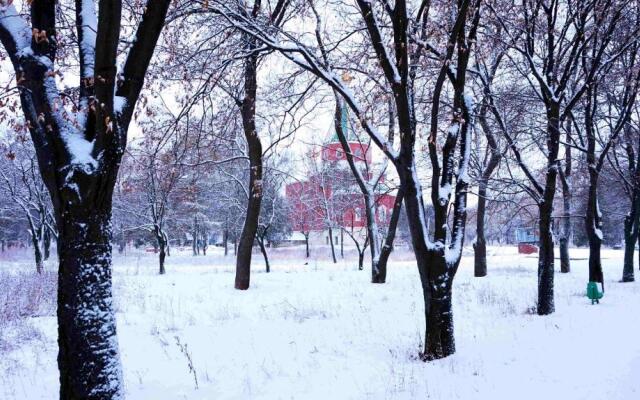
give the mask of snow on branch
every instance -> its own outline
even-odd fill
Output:
[[[97,20],[93,0],[83,0],[78,4],[80,8],[77,12],[78,33],[80,41],[80,50],[82,73],[82,78],[89,79],[94,78],[95,52],[97,29]]]
[[[364,115],[363,107],[359,103],[354,93],[344,83],[334,71],[327,67],[314,53],[310,48],[288,35],[284,35],[290,43],[282,43],[276,35],[282,32],[271,26],[262,26],[255,20],[231,9],[221,2],[212,6],[212,11],[220,15],[233,27],[257,39],[269,48],[280,52],[283,56],[302,68],[316,75],[342,96],[349,107],[359,119],[364,129],[378,147],[392,160],[397,160],[398,153],[377,129]]]
[[[0,0],[0,40],[14,63],[15,64],[20,57],[24,55],[29,55],[33,53],[31,46],[31,31],[24,18],[20,16],[11,1],[7,0]]]

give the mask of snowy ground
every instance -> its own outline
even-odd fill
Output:
[[[417,270],[409,254],[397,252],[389,267],[388,284],[370,285],[368,270],[357,272],[355,259],[333,265],[325,257],[305,263],[300,250],[284,249],[273,253],[273,273],[263,273],[261,264],[255,267],[250,290],[242,292],[233,289],[233,256],[223,257],[218,249],[205,257],[194,257],[185,252],[168,257],[167,276],[157,276],[155,255],[137,252],[115,257],[115,292],[118,315],[118,330],[128,399],[174,400],[179,399],[445,399],[640,399],[639,283],[621,284],[622,251],[604,250],[606,293],[601,305],[592,306],[584,296],[587,277],[586,249],[572,249],[572,273],[556,275],[556,313],[545,318],[530,314],[536,294],[536,257],[517,255],[513,248],[491,248],[488,278],[473,278],[472,257],[465,255],[453,288],[457,354],[428,364],[415,359],[423,339],[423,306]],[[28,325],[26,337],[0,351],[0,399],[57,399],[56,332],[54,309],[46,308],[40,315],[0,331],[6,338]],[[6,279],[17,270],[31,269],[26,255],[0,259],[0,279]]]

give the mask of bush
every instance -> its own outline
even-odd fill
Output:
[[[55,315],[56,305],[57,273],[53,272],[46,272],[39,274],[32,272],[10,273],[0,272],[0,350],[6,351],[16,347],[24,340],[28,340],[38,332],[28,323],[28,319],[34,317]]]

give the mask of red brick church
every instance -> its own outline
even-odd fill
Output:
[[[286,186],[286,196],[291,206],[290,219],[294,236],[302,234],[309,235],[309,242],[316,244],[329,244],[329,228],[332,229],[334,245],[339,245],[342,237],[350,242],[346,235],[341,235],[340,229],[345,229],[364,237],[366,230],[366,214],[363,196],[349,167],[342,145],[334,131],[328,142],[314,148],[309,154],[310,162],[315,168],[310,168],[306,180],[291,183]],[[346,111],[342,115],[343,132],[347,132],[347,140],[357,165],[364,177],[368,178],[366,170],[376,169],[372,161],[371,149],[369,145],[360,141],[355,134]],[[387,227],[396,196],[381,192],[376,195],[376,215],[378,226],[382,228]],[[383,174],[378,187],[384,187],[385,177]]]

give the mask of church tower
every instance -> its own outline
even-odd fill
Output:
[[[340,123],[344,132],[351,152],[353,155],[356,163],[363,163],[366,161],[371,164],[371,150],[368,144],[360,141],[355,133],[352,122],[349,117],[349,111],[347,106],[342,108]],[[339,140],[337,133],[333,127],[329,141],[323,146],[322,155],[322,161],[327,162],[346,163],[346,156],[343,148]]]

